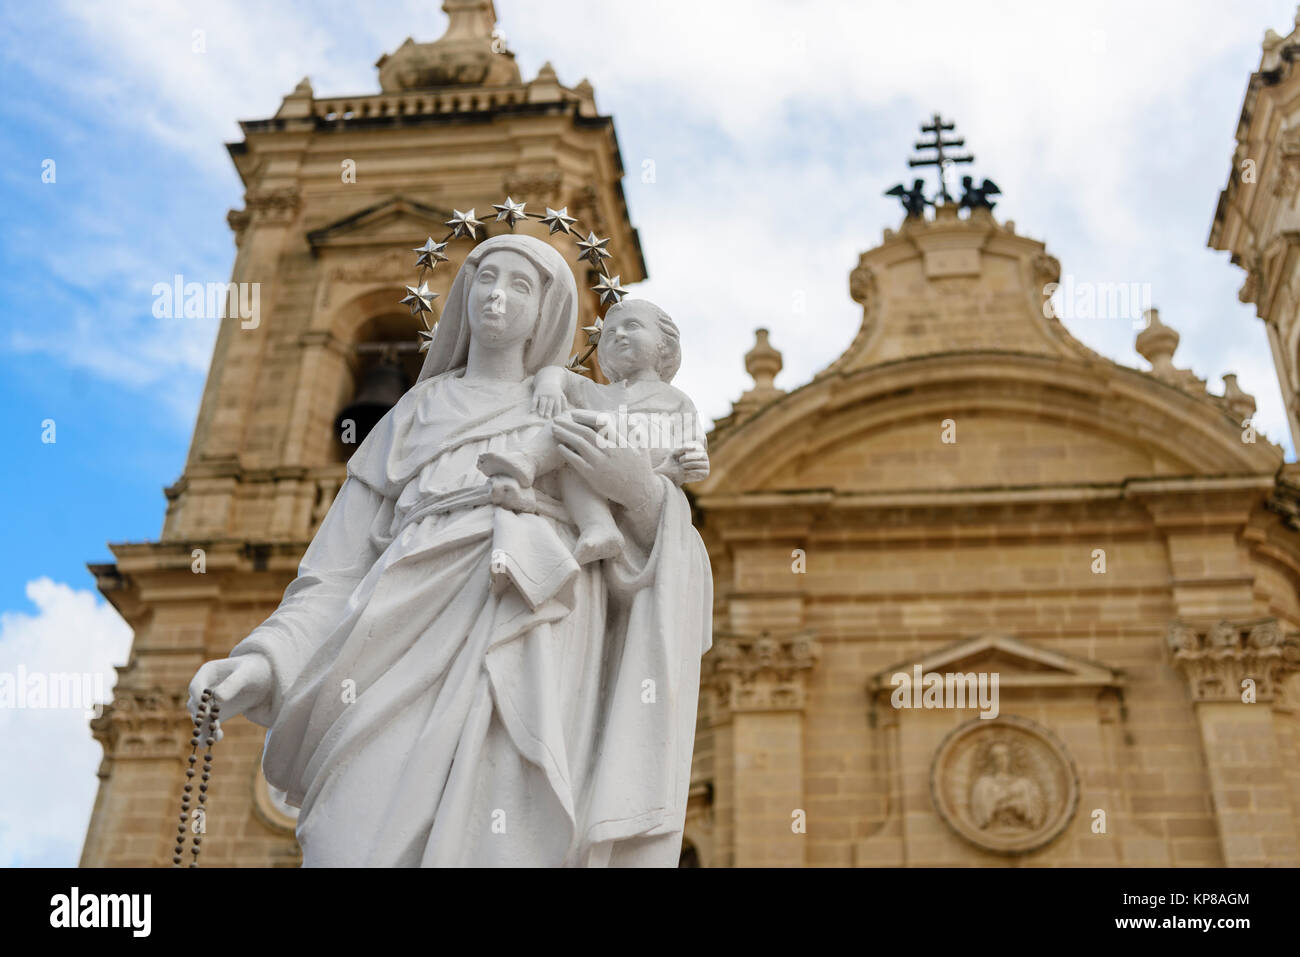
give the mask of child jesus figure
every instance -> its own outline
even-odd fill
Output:
[[[559,366],[545,367],[535,376],[533,409],[547,419],[566,414],[570,407],[598,412],[602,440],[647,449],[653,468],[678,485],[701,480],[708,475],[708,459],[696,409],[687,395],[669,384],[681,361],[679,330],[665,311],[645,300],[625,300],[608,309],[599,341],[598,358],[600,369],[612,384],[602,385]],[[572,553],[579,564],[615,557],[625,546],[606,501],[566,465],[550,428],[545,428],[520,450],[482,453],[477,467],[492,480],[494,501],[530,511],[533,482],[538,475],[558,470],[561,497],[580,533]]]

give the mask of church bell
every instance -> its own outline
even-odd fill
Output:
[[[335,421],[335,435],[346,445],[360,444],[376,424],[397,402],[411,385],[399,360],[393,355],[383,355],[365,374],[354,399],[342,409]],[[349,420],[353,425],[352,430],[348,429]]]

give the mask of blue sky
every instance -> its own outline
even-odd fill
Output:
[[[654,4],[498,0],[500,24],[528,79],[549,59],[568,85],[590,77],[602,112],[614,114],[628,172],[626,189],[652,278],[634,291],[663,304],[682,324],[686,355],[679,381],[708,417],[720,416],[750,383],[741,365],[755,326],[766,326],[787,363],[777,385],[794,388],[836,357],[856,331],[861,309],[848,298],[848,270],[900,215],[881,191],[903,178],[917,124],[937,108],[956,117],[978,164],[1005,192],[997,214],[1043,241],[1078,280],[1149,282],[1163,319],[1184,337],[1174,363],[1192,368],[1220,392],[1219,374],[1232,370],[1259,401],[1262,431],[1290,449],[1262,326],[1235,297],[1243,275],[1205,245],[1219,189],[1226,179],[1241,99],[1266,27],[1289,33],[1295,11],[1291,3],[1005,4],[973,18],[966,3],[939,4],[923,16],[904,3],[669,2]],[[423,41],[440,35],[446,19],[433,2],[355,3],[67,4],[0,4],[0,175],[5,225],[0,240],[0,407],[9,467],[0,471],[6,532],[0,558],[0,671],[13,667],[20,647],[33,668],[66,654],[104,667],[123,662],[129,637],[95,595],[85,562],[109,560],[106,543],[154,539],[162,526],[165,487],[181,472],[216,329],[210,320],[152,318],[150,287],[179,273],[202,282],[227,279],[235,248],[224,215],[242,205],[241,188],[222,143],[239,138],[236,119],[269,117],[301,77],[310,76],[318,96],[378,91],[374,61],[410,34]],[[0,723],[68,756],[50,782],[18,792],[0,787],[0,819],[30,821],[25,836],[0,824],[0,862],[76,862],[99,754],[79,714],[59,722],[9,713]],[[1071,323],[1077,337],[1120,362],[1141,367],[1128,322]],[[0,743],[0,768],[23,758]],[[40,179],[45,159],[56,162],[56,182]],[[46,419],[55,421],[56,442],[41,443]],[[204,52],[194,52],[194,30],[204,30]]]

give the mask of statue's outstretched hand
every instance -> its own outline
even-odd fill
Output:
[[[197,671],[189,686],[188,709],[192,717],[196,715],[203,690],[211,688],[219,704],[218,718],[223,722],[264,701],[271,694],[273,677],[270,662],[262,655],[254,652],[207,662]],[[219,741],[223,735],[219,726],[214,739]],[[208,729],[206,725],[200,731],[204,737]]]

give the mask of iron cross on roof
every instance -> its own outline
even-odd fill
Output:
[[[945,138],[944,133],[955,129],[955,123],[943,121],[939,113],[934,113],[930,123],[921,125],[921,132],[933,134],[933,139],[917,141],[913,146],[918,150],[935,150],[934,156],[914,158],[908,160],[909,167],[935,166],[938,175],[939,185],[939,196],[945,204],[954,201],[947,188],[946,173],[949,166],[955,164],[966,164],[974,162],[974,157],[969,154],[952,155],[945,153],[945,148],[957,148],[965,145],[964,137]]]

